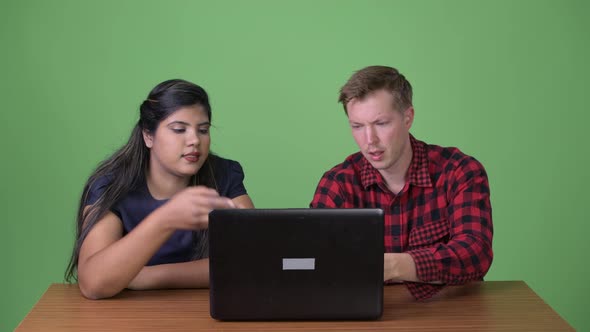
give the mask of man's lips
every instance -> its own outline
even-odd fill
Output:
[[[377,161],[381,160],[383,155],[383,151],[369,151],[368,154],[373,161]]]

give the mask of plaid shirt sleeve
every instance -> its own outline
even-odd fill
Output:
[[[489,186],[486,173],[482,165],[473,158],[465,158],[459,165],[448,179],[448,188],[447,192],[448,208],[449,241],[445,243],[439,243],[431,247],[407,251],[415,261],[418,278],[424,282],[432,282],[439,281],[448,285],[457,285],[476,280],[481,280],[490,267],[493,259],[492,243],[493,229],[492,222]],[[443,286],[417,283],[408,283],[408,287],[414,296],[419,299],[424,299],[433,295]],[[434,236],[425,233],[423,236]]]

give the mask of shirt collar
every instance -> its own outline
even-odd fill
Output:
[[[410,133],[410,140],[413,154],[411,163],[408,169],[408,180],[411,185],[422,187],[433,187],[428,168],[427,147],[425,143],[415,139]],[[377,169],[376,170],[363,155],[361,159],[360,175],[361,183],[365,189],[372,185],[381,183],[385,187],[386,187],[384,179]]]

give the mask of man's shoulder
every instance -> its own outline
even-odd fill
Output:
[[[323,177],[331,179],[336,180],[344,181],[353,177],[356,177],[361,167],[362,163],[362,158],[364,158],[360,152],[352,154],[345,158],[343,162],[336,165],[329,170],[325,172]]]
[[[440,168],[444,171],[451,171],[467,167],[470,168],[479,168],[483,169],[483,165],[474,157],[464,152],[457,147],[451,146],[442,146],[434,144],[430,144],[422,142],[425,146],[427,151],[429,164],[436,168]]]

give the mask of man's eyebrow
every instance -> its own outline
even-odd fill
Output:
[[[383,122],[390,121],[387,119],[379,118],[372,121],[368,123],[370,124],[374,124],[379,122]],[[361,122],[357,122],[355,121],[349,120],[349,123],[352,124],[358,124],[362,125],[362,123]]]

